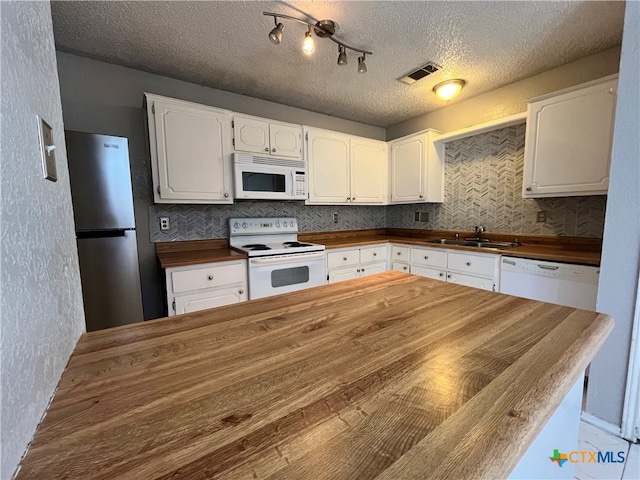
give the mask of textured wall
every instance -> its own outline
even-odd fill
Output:
[[[228,237],[228,218],[233,217],[269,217],[288,216],[297,218],[300,232],[332,231],[377,228],[385,228],[385,208],[381,206],[310,206],[300,202],[241,201],[231,205],[153,205],[149,211],[149,219],[152,241],[159,242],[181,240],[192,240]],[[168,231],[159,231],[159,218],[163,216],[169,216],[172,229]],[[339,213],[339,223],[332,223],[332,213]]]
[[[616,47],[507,85],[500,88],[405,121],[387,128],[387,141],[429,128],[433,128],[445,132],[449,132],[526,111],[527,107],[526,101],[530,98],[553,92],[612,74],[617,73],[619,67],[620,47]]]
[[[2,95],[1,114],[2,136],[1,193],[2,200],[1,237],[2,264],[1,277],[2,392],[1,397],[1,461],[0,479],[10,479],[46,407],[73,348],[84,327],[81,291],[65,148],[63,140],[63,124],[49,2],[2,2]],[[43,179],[36,117],[39,113],[53,128],[58,147],[56,154],[59,180],[55,183]]]
[[[533,199],[523,199],[521,194],[523,177],[525,125],[521,124],[447,143],[445,150],[445,200],[443,204],[387,206],[387,227],[472,230],[474,225],[483,225],[488,232],[565,235],[602,238],[606,196],[594,196]],[[414,211],[429,212],[429,222],[419,224],[414,222]],[[547,211],[547,220],[543,223],[536,223],[536,215],[539,210]]]
[[[602,262],[596,310],[612,315],[616,323],[614,329],[591,364],[587,396],[587,412],[616,425],[621,425],[629,353],[636,301],[639,294],[638,283],[640,264],[640,146],[639,138],[640,126],[640,88],[638,80],[638,67],[640,63],[640,2],[630,0],[626,5],[625,23],[620,68],[611,171],[611,176],[603,243]]]
[[[385,139],[384,129],[354,122],[232,93],[64,53],[58,52],[58,64],[65,128],[72,130],[122,136],[129,138],[129,145],[140,268],[145,319],[156,318],[163,315],[162,304],[164,296],[164,275],[160,268],[156,257],[154,245],[149,242],[150,235],[148,222],[149,208],[153,203],[151,169],[142,110],[144,92],[148,92],[278,120],[315,126],[378,139]]]

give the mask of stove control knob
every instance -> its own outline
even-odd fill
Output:
[[[240,226],[241,225],[237,222],[235,222],[234,227],[236,229],[238,229]]]
[[[283,223],[284,228],[285,227],[289,226],[288,225],[286,221],[284,222]]]
[[[247,228],[247,223],[245,222],[243,222],[242,226],[243,228]]]
[[[281,227],[280,221],[277,221],[276,223],[276,227],[279,228]]]

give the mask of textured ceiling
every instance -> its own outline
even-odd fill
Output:
[[[318,1],[281,2],[225,1],[186,2],[52,1],[52,10],[57,48],[63,51],[238,93],[373,125],[385,127],[445,106],[431,91],[434,84],[449,78],[463,78],[468,82],[461,95],[450,103],[466,99],[532,75],[621,44],[624,10],[624,2],[572,1],[468,1]],[[308,58],[301,49],[305,26],[286,20],[282,43],[276,47],[266,37],[273,25],[273,18],[261,15],[264,10],[298,16],[304,11],[313,19],[333,19],[339,26],[335,36],[348,44],[374,52],[366,60],[369,73],[357,75],[357,56],[349,51],[348,66],[337,66],[337,45],[326,39],[316,39],[316,52]],[[442,70],[410,86],[400,83],[396,79],[430,61],[442,66]]]

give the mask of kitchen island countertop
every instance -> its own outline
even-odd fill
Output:
[[[302,479],[498,478],[507,476],[584,370],[614,325],[612,319],[605,315],[484,291],[396,272],[387,273],[226,307],[84,334],[75,348],[47,414],[36,432],[17,479],[64,478],[101,479],[281,478]]]

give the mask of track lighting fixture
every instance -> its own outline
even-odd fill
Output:
[[[360,74],[366,73],[367,71],[367,69],[365,61],[365,55],[363,54],[362,56],[358,57],[358,67],[357,72]]]
[[[337,44],[339,53],[337,61],[338,65],[347,65],[347,49],[362,54],[358,59],[357,73],[367,73],[367,68],[365,62],[365,55],[373,55],[371,52],[347,45],[333,37],[337,27],[335,23],[331,20],[321,20],[314,23],[301,19],[287,15],[268,12],[262,12],[266,16],[272,16],[274,19],[275,27],[270,31],[269,36],[270,41],[277,45],[281,43],[284,26],[278,20],[283,18],[307,25],[308,29],[303,40],[303,50],[305,54],[310,54],[314,52],[315,48],[313,34],[319,38],[327,38]]]
[[[347,60],[346,49],[343,45],[339,45],[338,49],[339,53],[337,63],[339,65],[345,65],[347,64]]]

